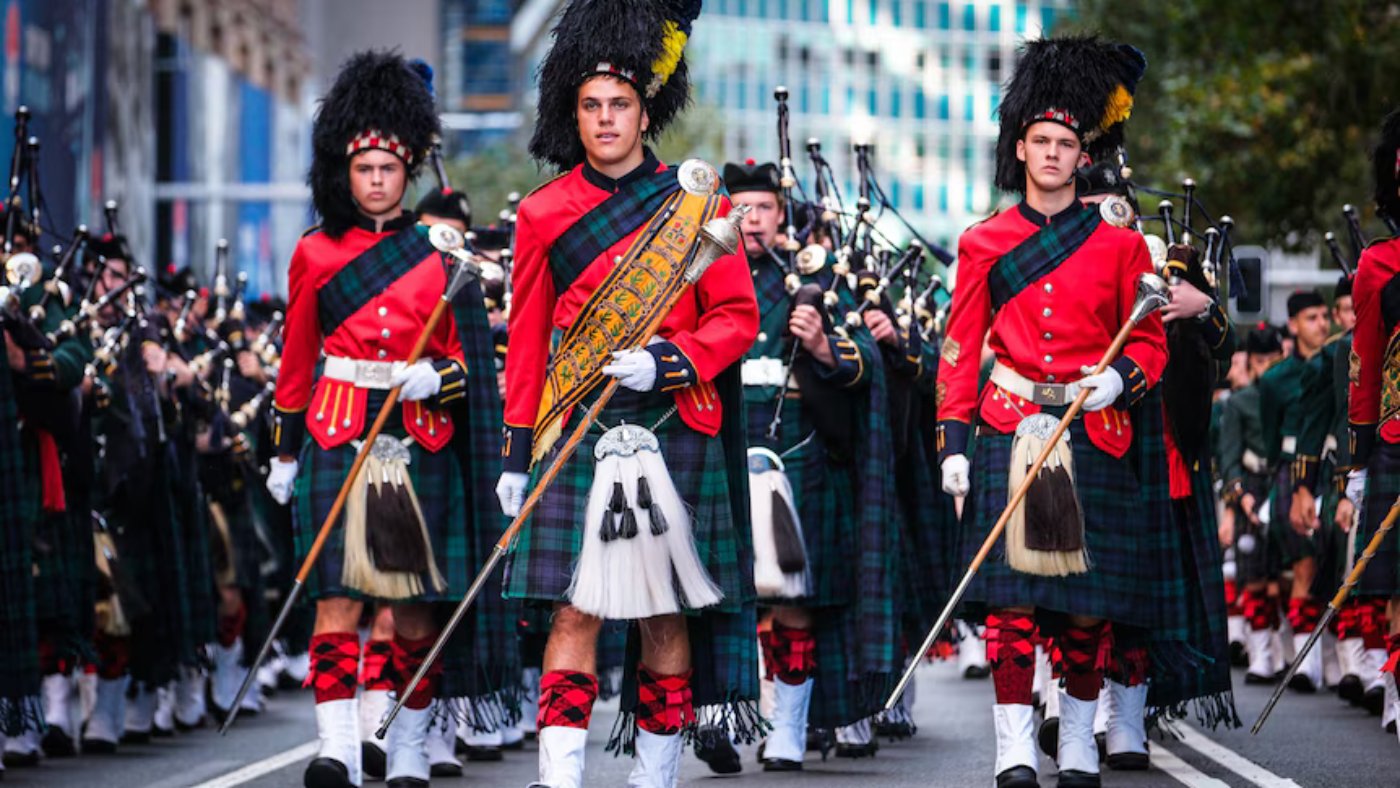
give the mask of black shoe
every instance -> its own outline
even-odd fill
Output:
[[[77,753],[74,743],[70,736],[62,729],[56,726],[50,726],[41,741],[41,747],[48,758],[56,758],[72,757]]]
[[[874,757],[879,748],[878,743],[874,741],[863,744],[844,744],[838,743],[835,749],[837,757],[844,758],[856,759],[868,757]]]
[[[214,721],[215,727],[222,726],[230,713],[228,710],[223,709],[215,702],[211,699],[207,705],[207,713]]]
[[[312,760],[308,765],[304,774],[304,788],[355,788],[349,779],[348,766],[334,759],[319,757]]]
[[[368,741],[361,741],[362,757],[362,770],[366,778],[383,779],[387,770],[387,755],[385,750],[378,744]]]
[[[34,751],[23,753],[6,751],[1,760],[5,768],[20,768],[37,766],[40,760],[40,755],[38,751]]]
[[[1101,779],[1099,774],[1083,772],[1076,770],[1059,771],[1057,784],[1058,788],[1101,788]]]
[[[1237,641],[1229,643],[1229,660],[1232,667],[1248,667],[1249,660],[1247,650],[1243,643]]]
[[[803,770],[803,764],[799,761],[791,761],[783,759],[770,759],[763,761],[763,770],[766,772],[790,772]]]
[[[125,731],[120,740],[122,744],[149,744],[152,736],[150,731],[141,732],[137,731]]]
[[[463,748],[463,753],[466,759],[471,762],[493,762],[502,761],[504,756],[500,747],[490,746],[476,746],[468,745]]]
[[[1045,719],[1038,728],[1037,739],[1041,750],[1053,760],[1057,760],[1058,752],[1058,737],[1059,717],[1051,717]]]
[[[971,665],[964,669],[963,674],[963,679],[983,679],[991,676],[991,670],[990,666],[984,665]]]
[[[1338,697],[1352,705],[1360,704],[1365,694],[1365,688],[1358,675],[1348,674],[1343,676],[1336,688]]]
[[[502,750],[511,751],[519,751],[524,749],[524,743],[525,739],[523,736],[521,739],[508,743],[504,743],[500,746]]]
[[[163,728],[156,725],[153,725],[151,732],[152,737],[157,738],[173,738],[175,734],[174,728]]]
[[[1383,687],[1378,686],[1364,692],[1360,705],[1372,716],[1379,716],[1384,712],[1385,698],[1385,692]]]
[[[1039,788],[1039,783],[1035,770],[1028,766],[1016,766],[1005,770],[996,776],[996,788]]]
[[[1107,766],[1117,771],[1143,771],[1148,769],[1150,765],[1150,757],[1147,753],[1126,752],[1109,754],[1106,759]]]
[[[1309,678],[1300,674],[1295,674],[1289,682],[1289,688],[1303,694],[1312,694],[1316,692],[1317,688]]]
[[[893,722],[887,721],[881,721],[873,724],[872,729],[874,736],[885,738],[892,741],[899,741],[912,738],[918,729],[912,723],[904,721]]]
[[[698,730],[695,747],[695,755],[706,764],[715,774],[735,774],[743,771],[740,755],[721,728],[713,726],[704,726]]]
[[[1247,672],[1244,679],[1245,684],[1250,685],[1271,685],[1277,683],[1278,677],[1272,675],[1266,676],[1262,676],[1251,672]]]
[[[89,739],[84,738],[81,742],[81,750],[84,755],[93,754],[104,755],[115,754],[117,750],[117,744],[113,741]]]
[[[1108,755],[1106,743],[1106,733],[1095,733],[1095,739],[1098,753],[1099,763],[1101,764],[1105,762]]]
[[[430,765],[430,777],[460,777],[463,773],[463,769],[461,765],[449,762]]]
[[[1387,734],[1395,735],[1397,731],[1397,722],[1393,720],[1385,725],[1385,730]]]
[[[387,788],[429,788],[429,781],[411,777],[401,777],[388,780],[386,784]]]

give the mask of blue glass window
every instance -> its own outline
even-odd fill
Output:
[[[846,20],[847,24],[854,24],[854,0],[846,0]]]
[[[877,24],[878,8],[878,0],[868,0],[869,6],[869,21],[871,25]]]
[[[896,209],[900,207],[901,195],[901,183],[896,177],[890,184],[888,194],[891,204]]]
[[[924,119],[926,116],[925,99],[925,94],[922,88],[917,88],[914,92],[913,100],[914,106],[914,117],[917,119]]]
[[[1041,12],[1041,23],[1043,31],[1046,35],[1050,34],[1055,22],[1056,16],[1056,10],[1052,7],[1042,7]]]
[[[974,97],[970,95],[964,96],[964,121],[972,121],[974,118]]]
[[[891,0],[891,19],[893,26],[898,27],[902,26],[902,10],[903,4],[902,0]]]
[[[877,92],[873,87],[867,91],[867,111],[870,116],[878,116],[878,103]]]
[[[938,29],[947,30],[950,28],[950,18],[951,12],[950,7],[950,3],[944,2],[938,3]]]
[[[914,210],[923,210],[924,206],[924,188],[922,184],[915,184],[912,188],[912,201]]]
[[[938,120],[948,120],[950,112],[949,107],[949,100],[948,96],[944,95],[939,97],[938,116]]]
[[[927,4],[926,0],[915,0],[914,10],[915,14],[915,27],[919,29],[927,29]]]
[[[989,10],[989,16],[988,27],[991,32],[1000,32],[1001,23],[1000,16],[1001,7],[998,5],[993,5]]]
[[[737,93],[735,105],[736,109],[743,110],[747,108],[747,92],[748,88],[746,80],[740,79],[737,83],[736,89]]]
[[[964,10],[962,24],[965,31],[976,31],[976,5],[969,3],[964,6]]]
[[[853,86],[847,86],[846,91],[846,96],[845,105],[847,114],[855,111],[856,107],[855,91]]]
[[[994,117],[999,107],[1000,92],[998,88],[993,88],[990,95],[990,107],[993,118]]]
[[[799,95],[799,111],[804,114],[810,112],[810,88],[805,84],[800,88]]]
[[[946,184],[941,184],[939,187],[938,206],[938,210],[946,212],[948,209],[948,196]]]
[[[973,211],[974,199],[974,187],[970,184],[966,186],[965,205],[965,209],[969,212]]]
[[[831,112],[831,91],[829,85],[824,85],[822,89],[822,106],[821,113],[828,116]]]
[[[1024,0],[1018,0],[1016,7],[1015,33],[1024,34],[1026,29],[1028,10]]]
[[[897,86],[892,89],[890,97],[889,113],[891,117],[898,118],[901,116],[901,102],[902,94]]]

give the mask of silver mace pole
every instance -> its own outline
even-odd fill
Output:
[[[1400,498],[1391,507],[1388,513],[1349,575],[1329,603],[1328,608],[1321,620],[1301,649],[1297,651],[1295,658],[1282,680],[1276,687],[1260,716],[1251,729],[1251,733],[1257,735],[1279,701],[1289,682],[1297,673],[1304,658],[1313,647],[1361,577],[1366,567],[1400,514]]]
[[[541,500],[545,490],[553,481],[574,452],[584,435],[596,421],[619,384],[619,379],[611,379],[542,475],[510,525],[498,540],[489,558],[471,585],[429,652],[374,735],[382,741],[406,701],[425,678],[496,566],[507,551],[515,536]],[[709,220],[700,229],[700,246],[683,275],[683,284],[663,307],[662,315],[668,314],[682,296],[720,256],[737,253],[742,243],[739,225],[748,210],[745,205],[731,210],[727,217]],[[656,321],[638,340],[638,346],[644,346],[660,327],[660,321]],[[664,221],[657,228],[666,226]]]
[[[884,709],[891,712],[913,677],[923,657],[933,646],[939,634],[951,618],[976,573],[1003,532],[1012,513],[1021,505],[1030,485],[1069,425],[1080,411],[1091,390],[1083,389],[1069,407],[1037,458],[1028,470],[1025,479],[1016,491],[981,546],[951,597],[885,704]],[[1140,321],[1170,302],[1170,293],[1167,283],[1156,274],[1144,273],[1139,276],[1137,283],[1137,296],[1128,320],[1120,329],[1094,370],[1094,374],[1100,374],[1119,355],[1132,330]]]

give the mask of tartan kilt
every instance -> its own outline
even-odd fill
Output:
[[[245,645],[243,658],[246,665],[255,657],[255,648],[264,640],[271,625],[261,568],[262,547],[257,535],[258,515],[250,499],[260,491],[253,489],[247,489],[235,495],[232,505],[224,507],[233,553],[231,557],[234,575],[233,584],[241,593],[247,617],[242,636]]]
[[[193,446],[191,442],[176,446],[172,452],[177,464],[169,476],[172,519],[177,531],[179,561],[178,576],[182,598],[177,658],[182,666],[197,664],[199,650],[216,639],[219,613],[219,598],[210,557],[209,514],[194,460]]]
[[[724,597],[716,607],[705,609],[734,613],[753,598],[750,534],[737,532],[731,511],[722,440],[695,431],[674,414],[654,430],[674,484],[691,513],[691,528],[698,555]],[[511,598],[547,602],[567,602],[567,593],[582,544],[583,514],[593,479],[593,449],[603,432],[595,427],[588,431],[518,533],[506,561],[506,595]],[[613,426],[625,421],[650,428],[675,403],[672,394],[640,394],[619,390],[599,417],[599,424]],[[535,467],[535,481],[551,464],[577,422],[567,425],[564,438]],[[574,417],[582,417],[581,405]]]
[[[1271,516],[1269,526],[1269,535],[1272,542],[1271,548],[1278,557],[1281,569],[1289,568],[1300,560],[1319,557],[1320,547],[1317,535],[1306,537],[1296,532],[1290,523],[1292,480],[1288,462],[1277,471],[1271,495]]]
[[[1009,607],[1028,607],[1067,614],[1106,619],[1118,624],[1151,628],[1156,618],[1157,573],[1149,553],[1157,538],[1143,525],[1144,493],[1126,457],[1117,459],[1090,443],[1082,420],[1075,419],[1068,430],[1073,450],[1075,484],[1085,521],[1085,537],[1090,563],[1089,572],[1065,577],[1044,577],[1015,571],[1006,563],[1004,548],[995,547],[968,587],[964,602],[967,611],[964,618],[979,620],[990,610]],[[971,490],[963,516],[962,563],[968,566],[1007,504],[1013,434],[979,433],[971,471]]]
[[[941,492],[940,480],[933,478],[933,464],[924,453],[922,442],[911,440],[907,455],[895,463],[896,489],[903,517],[899,568],[900,578],[895,585],[895,600],[910,649],[922,639],[934,623],[949,597],[955,575],[962,567],[951,565],[960,552],[957,540],[960,531],[953,498]]]
[[[1269,538],[1269,524],[1253,525],[1241,506],[1234,504],[1235,517],[1234,550],[1238,582],[1242,584],[1271,579],[1280,574],[1282,563],[1278,550]],[[1252,494],[1257,502],[1265,500],[1271,489],[1269,476],[1265,474],[1248,474],[1243,481],[1245,492]]]
[[[425,572],[423,579],[424,595],[396,602],[454,602],[464,596],[482,561],[465,524],[467,497],[457,454],[450,445],[437,452],[428,452],[415,442],[408,447],[411,458],[407,466],[437,564],[447,587],[440,592],[434,591]],[[297,567],[304,561],[355,460],[357,449],[349,443],[326,450],[308,435],[302,447],[292,504]],[[344,560],[344,516],[343,512],[327,539],[305,586],[308,600],[339,597],[375,602],[372,596],[343,585],[341,580]],[[397,404],[381,434],[405,438],[400,408]],[[370,391],[368,413],[377,414],[385,398],[385,392]]]
[[[811,436],[811,441],[783,459],[803,532],[812,586],[811,596],[796,600],[781,600],[784,606],[813,608],[849,604],[856,596],[855,562],[849,559],[859,553],[860,547],[855,525],[855,465],[832,461],[822,437],[805,411],[801,398],[788,397],[776,440],[768,440],[767,433],[774,409],[771,399],[762,404],[750,403],[747,409],[747,436],[749,447],[763,446],[780,455],[791,450]]]
[[[1361,527],[1355,542],[1358,559],[1377,531],[1400,494],[1400,445],[1378,441],[1368,464],[1366,488],[1360,521]],[[1356,596],[1389,598],[1400,595],[1400,527],[1393,527],[1383,540],[1363,572],[1354,592]]]

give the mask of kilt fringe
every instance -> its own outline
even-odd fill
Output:
[[[757,700],[741,698],[737,693],[732,693],[725,702],[696,708],[690,720],[682,727],[680,734],[685,745],[696,745],[702,723],[732,732],[735,740],[742,744],[753,744],[765,733],[772,729],[772,725],[759,714]],[[615,722],[605,749],[616,757],[623,755],[634,756],[638,728],[636,708],[620,712]]]
[[[520,706],[523,693],[517,684],[509,684],[476,696],[451,698],[441,704],[459,725],[470,727],[473,732],[487,733],[518,724],[522,717]]]
[[[1198,725],[1214,730],[1222,724],[1229,728],[1242,728],[1242,722],[1238,715],[1232,691],[1225,691],[1198,697],[1166,707],[1149,708],[1147,716],[1147,729],[1150,733],[1155,728],[1167,735],[1175,735],[1173,728],[1176,723],[1194,717]]]
[[[11,698],[0,698],[0,734],[12,737],[20,736],[27,731],[46,731],[45,713],[38,694],[17,699]]]

